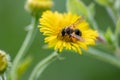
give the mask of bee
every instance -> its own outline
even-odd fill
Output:
[[[73,37],[77,39],[77,40],[84,41],[84,39],[80,36],[82,36],[82,32],[78,29],[74,29],[79,23],[83,21],[83,18],[78,18],[74,23],[70,25],[65,28],[63,28],[61,32],[62,36],[64,36],[68,35],[69,37]]]

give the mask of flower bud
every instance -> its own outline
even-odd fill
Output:
[[[39,18],[40,13],[43,11],[50,9],[53,5],[53,4],[52,0],[27,0],[25,7],[25,9],[29,12],[34,16],[38,16]]]
[[[7,68],[8,67],[8,63],[9,61],[8,56],[4,51],[0,50],[0,74],[3,74]]]

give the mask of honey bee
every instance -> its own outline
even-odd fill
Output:
[[[74,29],[79,23],[83,21],[83,18],[78,18],[74,23],[70,25],[63,29],[62,30],[61,32],[62,36],[69,35],[69,37],[73,37],[77,39],[77,40],[84,41],[84,39],[80,36],[82,36],[82,32],[78,29]]]

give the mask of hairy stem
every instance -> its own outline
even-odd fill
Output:
[[[58,55],[57,51],[54,52],[50,55],[38,63],[32,72],[28,80],[37,80],[40,76],[42,73],[50,63],[57,59],[59,54]]]
[[[92,48],[90,48],[89,51],[85,52],[83,55],[91,56],[100,60],[111,64],[118,67],[119,69],[120,67],[120,59],[115,56],[111,55],[108,53],[108,54],[96,49]]]
[[[27,34],[23,43],[16,56],[14,60],[13,61],[11,72],[11,80],[17,80],[17,69],[20,62],[20,61],[25,54],[25,52],[26,54],[31,45],[33,41],[37,30],[36,31],[38,20],[39,19],[33,18],[31,23],[31,27],[32,27],[28,32],[28,34]]]

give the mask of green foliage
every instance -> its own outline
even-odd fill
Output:
[[[113,4],[114,0],[94,0],[101,5],[106,6],[114,5]]]
[[[120,16],[120,1],[119,0],[115,0],[114,7],[115,10],[119,13],[118,16]]]
[[[96,49],[99,51],[92,50],[93,51],[89,54],[94,55],[95,55],[96,58],[98,55],[99,59],[104,60],[108,62],[109,62],[110,58],[111,58],[111,59],[110,63],[113,64],[114,60],[112,63],[112,57],[115,59],[117,58],[114,58],[114,56],[113,56],[106,55],[106,58],[104,56],[104,58],[101,56],[99,58],[99,55],[103,55],[105,56],[105,55],[100,53],[104,53],[105,53],[109,54],[109,50],[111,50],[111,52],[115,52],[114,54],[116,54],[115,50],[116,52],[116,48],[119,49],[119,46],[115,46],[118,45],[118,34],[119,30],[118,32],[119,29],[117,29],[118,27],[118,25],[119,21],[117,24],[115,33],[114,34],[110,28],[109,27],[105,33],[100,31],[100,33],[103,33],[98,35],[101,36],[103,36],[103,40],[100,36],[98,40],[102,45],[99,45],[99,47],[101,46],[105,46],[106,45],[106,48],[104,47],[104,49],[101,48],[101,49]],[[69,12],[75,13],[77,14],[86,16],[86,17],[89,21],[91,24],[91,25],[93,28],[98,30],[99,29],[96,22],[94,18],[95,14],[95,5],[96,4],[92,3],[88,6],[85,5],[82,0],[78,1],[80,0],[67,0],[67,8],[68,12],[71,11]],[[112,8],[113,9],[109,8],[114,6],[111,5],[115,4],[111,1],[107,0],[96,0],[98,3],[106,7],[108,10],[110,14],[110,16],[114,18],[114,14],[115,16],[114,12],[111,11],[114,9]],[[116,63],[118,63],[119,66],[120,63],[119,62],[116,62],[118,60],[115,60],[115,62]],[[95,52],[94,51],[98,53],[96,54],[92,54]],[[108,51],[106,53],[105,49]],[[115,19],[112,20],[115,22]],[[112,14],[110,13],[111,12],[112,12]],[[102,50],[102,52],[100,51]],[[90,52],[89,50],[88,52]],[[107,47],[108,46],[110,47]]]
[[[111,27],[109,27],[104,35],[105,38],[109,44],[114,45],[114,36],[112,30],[109,28]]]
[[[90,5],[88,7],[90,11],[92,17],[93,16],[94,18],[95,14],[95,4],[94,3],[90,3]]]
[[[119,17],[116,25],[115,34],[115,43],[117,48],[119,48],[119,40],[120,28],[120,17]]]
[[[17,73],[16,74],[18,75],[18,79],[20,79],[20,78],[28,68],[32,62],[33,58],[29,56],[27,57],[21,61],[19,65],[18,66]]]
[[[94,16],[92,15],[96,15],[93,13],[95,13],[94,8],[94,4],[89,5],[91,6],[86,6],[82,1],[76,0],[67,0],[67,10],[73,13],[84,16],[88,19],[92,26],[90,26],[94,29],[97,29],[98,27],[94,19]]]
[[[97,39],[97,46],[93,47],[90,47],[88,51],[82,51],[84,52],[82,56],[75,54],[72,52],[67,51],[63,51],[63,56],[67,57],[68,58],[63,61],[58,61],[51,66],[44,72],[43,76],[42,76],[41,75],[46,68],[51,63],[54,58],[58,58],[58,55],[57,57],[49,58],[49,61],[47,56],[42,62],[41,59],[48,55],[51,51],[52,50],[44,49],[41,47],[44,45],[43,40],[43,35],[42,37],[39,33],[32,35],[35,36],[36,34],[36,37],[32,37],[27,39],[27,43],[26,47],[22,48],[23,50],[22,54],[17,63],[12,65],[9,69],[8,71],[8,75],[6,76],[12,76],[9,72],[13,70],[14,75],[11,77],[15,77],[18,76],[18,78],[8,79],[9,80],[17,80],[21,79],[22,80],[26,80],[30,79],[30,75],[31,75],[36,79],[40,77],[41,76],[41,77],[41,78],[37,80],[43,79],[42,80],[72,80],[94,80],[92,79],[101,80],[119,80],[120,75],[119,77],[120,69],[119,71],[120,65],[120,35],[120,0],[95,0],[95,2],[92,0],[90,1],[92,2],[88,4],[84,3],[84,0],[67,0],[66,5],[67,11],[76,14],[84,16],[90,23],[91,27],[97,30],[98,30],[100,36],[102,36],[101,40]],[[4,48],[7,52],[9,52],[12,58],[12,61],[16,61],[13,57],[15,57],[20,54],[15,54],[20,46],[24,37],[25,37],[26,32],[24,30],[24,26],[25,26],[29,23],[31,16],[27,14],[26,13],[23,8],[24,4],[24,0],[17,1],[13,0],[14,1],[10,1],[2,0],[4,1],[0,1],[0,18],[1,16],[0,25],[0,37],[1,35],[0,42],[0,48]],[[54,0],[54,5],[53,9],[58,11],[65,12],[65,0]],[[29,34],[29,37],[38,30],[36,30],[38,24],[39,23],[33,20],[29,27],[26,28]],[[108,21],[108,25],[109,25],[110,21],[109,19],[113,19],[113,23],[117,26],[112,26],[108,27],[108,26],[104,26],[102,27],[106,27],[107,30],[99,30],[99,26],[103,24],[107,24],[105,20],[109,20]],[[106,13],[100,14],[102,13],[101,9],[105,9]],[[29,31],[33,30],[32,26],[35,26],[34,30],[30,34]],[[104,22],[98,26],[97,22]],[[33,58],[29,57],[29,53],[31,53],[32,57]],[[96,9],[99,9],[100,12],[96,12]],[[15,65],[15,69],[10,69]],[[110,15],[107,17],[103,14]],[[113,29],[110,27],[114,27],[115,30],[111,30]],[[35,74],[33,73],[34,71],[35,69]],[[103,77],[98,77],[98,75]],[[99,17],[96,15],[99,14]],[[16,6],[18,7],[16,10]],[[61,2],[62,4],[58,3]],[[43,61],[46,60],[47,58],[47,61]],[[109,65],[112,64],[113,66]],[[99,71],[99,74],[95,74],[98,73]],[[15,5],[12,4],[15,3]],[[23,57],[24,55],[25,59]],[[10,6],[12,7],[7,7]],[[111,64],[106,64],[109,63]],[[27,68],[29,67],[30,69]]]
[[[88,18],[89,18],[89,14],[88,10],[86,6],[82,1],[76,0],[67,0],[67,11],[69,11],[76,14],[83,15]]]

